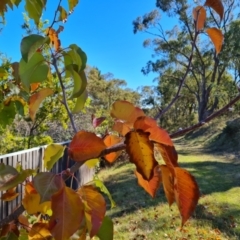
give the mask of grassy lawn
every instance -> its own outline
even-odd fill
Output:
[[[157,240],[166,239],[173,240],[177,239],[181,240],[204,239],[240,239],[240,162],[232,155],[205,153],[200,149],[186,149],[182,146],[178,145],[179,160],[180,166],[190,171],[196,177],[202,195],[196,210],[193,216],[186,224],[183,230],[179,229],[181,221],[176,204],[169,208],[162,187],[159,191],[156,198],[152,199],[142,188],[137,185],[137,181],[133,173],[134,165],[123,163],[100,171],[99,178],[104,181],[117,205],[117,207],[108,211],[108,215],[113,219],[114,225],[114,240],[141,240],[145,239],[152,240]]]

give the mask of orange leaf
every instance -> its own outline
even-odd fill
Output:
[[[153,119],[149,117],[145,116],[141,116],[135,121],[134,126],[135,130],[139,129],[143,130],[145,132],[149,132],[150,134],[149,139],[153,141],[167,145],[173,146],[173,143],[168,133],[163,129],[159,127],[158,128],[157,122]]]
[[[153,176],[154,172],[154,169],[158,164],[154,157],[153,150],[154,146],[152,142],[149,139],[149,133],[146,133],[141,130],[136,130],[138,131],[134,131],[127,133],[125,141],[126,147],[126,151],[129,155],[130,159],[131,162],[135,164],[137,169],[138,173],[140,173],[144,179],[149,181]]]
[[[132,126],[133,125],[125,122],[120,121],[116,121],[112,128],[113,131],[116,131],[123,136],[124,136],[130,131],[131,131]]]
[[[29,222],[28,223],[28,218],[22,214],[20,216],[19,214],[18,221],[21,225],[21,226],[27,230],[28,231],[30,231]]]
[[[208,28],[206,31],[208,34],[215,47],[217,55],[221,50],[224,38],[223,34],[222,34],[221,30],[218,30],[220,29],[213,27],[215,28]]]
[[[31,85],[30,83],[31,92],[34,92],[40,85],[40,83],[32,83]]]
[[[106,146],[109,147],[110,147],[116,144],[121,142],[122,140],[123,139],[115,135],[107,135],[103,140]],[[118,152],[113,152],[106,155],[104,157],[107,161],[111,163],[115,161],[121,154],[122,151],[116,151]]]
[[[195,209],[199,199],[200,195],[199,189],[197,183],[195,179],[187,170],[177,167],[173,169],[175,170],[175,172],[174,191],[177,204],[182,217],[182,227],[184,224],[189,218],[192,214]]]
[[[88,132],[84,131],[78,131],[80,132],[76,133],[71,142],[68,149],[68,153],[70,157],[71,158],[75,161],[83,161],[94,158],[97,158],[106,147],[102,139],[98,137],[93,133]]]
[[[38,110],[40,105],[45,98],[53,94],[53,91],[49,88],[44,88],[46,89],[42,89],[38,92],[34,94],[30,97],[29,104],[29,114],[33,122],[34,118],[35,120],[36,113]]]
[[[205,5],[206,6],[210,7],[216,11],[219,15],[221,20],[222,20],[224,12],[224,8],[221,0],[206,0]]]
[[[175,200],[174,189],[174,177],[169,168],[165,165],[160,165],[161,172],[162,176],[162,181],[166,198],[167,198],[170,207],[174,202]]]
[[[161,171],[160,170],[159,165],[157,165],[154,169],[154,173],[152,178],[148,181],[144,179],[143,179],[142,175],[135,170],[135,172],[134,172],[138,180],[138,184],[145,189],[146,192],[149,193],[152,198],[154,198],[156,195],[156,193],[159,188],[162,181]]]
[[[28,239],[31,240],[51,240],[52,238],[52,236],[49,230],[48,229],[48,225],[49,224],[45,223],[38,222],[36,223],[32,226],[30,232],[29,230]]]
[[[52,44],[53,44],[56,51],[60,51],[59,50],[61,46],[61,43],[58,37],[58,31],[56,31],[52,28],[48,28],[47,27],[46,32],[49,37]]]
[[[50,219],[49,223],[49,227],[50,231],[55,239],[55,240],[59,240],[68,239],[79,229],[84,218],[84,210],[83,212],[84,207],[82,202],[77,193],[73,190],[67,187],[62,187],[58,192],[53,195],[51,199],[52,205],[52,209],[53,213]]]
[[[29,214],[34,214],[38,212],[45,214],[49,213],[51,210],[51,203],[50,201],[44,202],[40,204],[40,196],[34,188],[32,183],[30,182],[26,184],[25,189],[25,193],[22,203],[25,209],[28,213]]]
[[[9,189],[5,192],[7,193],[2,194],[1,199],[4,201],[11,201],[15,199],[19,194],[20,193],[16,193],[16,187]]]
[[[157,149],[159,150],[164,161],[167,166],[174,175],[173,168],[178,166],[178,156],[174,146],[169,146],[162,144],[156,144]]]
[[[79,190],[78,188],[78,193],[80,196],[84,205],[85,218],[86,220],[88,230],[91,238],[96,235],[101,225],[105,215],[106,211],[106,204],[105,200],[101,194],[92,186],[82,186]]]
[[[206,11],[204,7],[202,6],[197,6],[197,7],[193,9],[193,17],[196,22],[196,30],[198,31],[203,29],[204,27],[205,22],[206,18]]]
[[[139,108],[134,106],[134,105],[127,101],[117,101],[112,105],[111,116],[114,118],[116,118],[133,124],[138,117],[141,116],[145,116],[144,112]]]

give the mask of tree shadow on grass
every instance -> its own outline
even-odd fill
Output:
[[[228,190],[234,187],[240,187],[240,166],[233,163],[234,162],[227,163],[229,162],[207,161],[203,161],[199,162],[180,163],[180,167],[190,170],[192,174],[196,179],[202,194],[210,194],[216,192],[223,192]]]
[[[197,206],[193,217],[198,220],[198,224],[203,225],[205,224],[212,225],[212,229],[215,231],[223,232],[227,233],[227,235],[231,237],[235,237],[236,239],[240,239],[240,229],[235,227],[237,227],[239,223],[239,219],[237,219],[233,216],[239,216],[240,214],[240,207],[236,206],[237,205],[232,205],[226,202],[227,203],[218,204],[218,208],[222,210],[221,211],[220,214],[214,215],[211,211],[211,207],[206,206],[201,204],[198,204]]]
[[[140,209],[146,209],[150,207],[154,207],[167,202],[165,196],[162,185],[157,193],[156,198],[153,199],[138,185],[137,180],[131,168],[110,176],[103,182],[105,183],[117,205],[117,207],[109,211],[108,214],[112,219],[136,212]],[[195,177],[199,185],[200,190],[203,195],[211,194],[217,192],[224,192],[232,188],[240,186],[240,166],[236,165],[232,162],[205,161],[201,162],[187,162],[180,163],[180,167],[190,170]],[[196,224],[204,225],[204,221],[210,221],[213,230],[222,232],[232,237],[236,237],[236,239],[240,239],[240,235],[239,228],[235,230],[235,221],[233,216],[236,216],[236,212],[240,217],[240,206],[232,206],[226,202],[225,206],[218,203],[217,207],[223,209],[222,213],[214,215],[207,209],[205,205],[198,204],[194,217],[200,222]]]

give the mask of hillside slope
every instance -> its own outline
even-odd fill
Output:
[[[209,150],[218,151],[223,151],[240,152],[240,117],[237,117],[230,120],[222,117],[211,122],[192,132],[187,134],[183,137],[176,140],[175,142],[178,144],[185,144],[189,146],[196,146],[205,148]]]

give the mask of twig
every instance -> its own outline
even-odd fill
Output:
[[[59,80],[61,87],[63,95],[63,103],[67,112],[73,129],[75,133],[77,133],[77,129],[74,121],[73,116],[69,108],[67,101],[66,93],[62,78],[62,77],[57,65],[57,62],[54,55],[52,53],[52,58],[53,60],[52,65],[53,65]]]
[[[195,35],[192,44],[191,54],[190,54],[188,63],[187,68],[183,77],[182,78],[178,88],[177,92],[175,96],[166,108],[165,108],[161,111],[158,112],[154,118],[156,120],[162,117],[171,107],[177,100],[180,97],[180,93],[185,81],[187,76],[190,71],[190,70],[192,63],[193,56],[195,47],[196,45],[196,41],[199,33],[198,32],[195,27]]]

